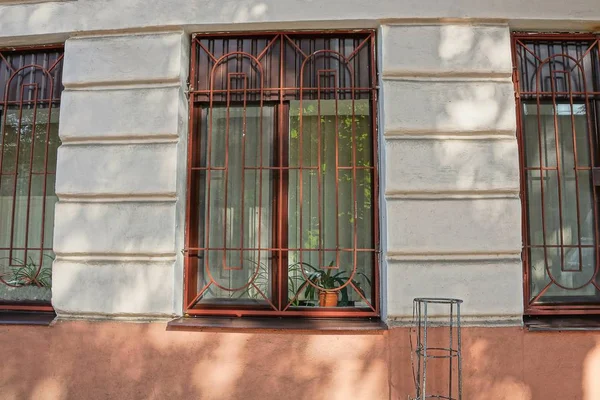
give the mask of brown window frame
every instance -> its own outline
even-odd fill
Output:
[[[49,251],[53,254],[53,246],[46,246],[48,239],[45,227],[49,220],[53,223],[53,213],[48,212],[47,199],[49,191],[48,176],[56,176],[56,165],[49,165],[50,118],[60,113],[60,99],[63,88],[62,76],[64,44],[0,48],[0,177],[20,174],[16,172],[4,172],[3,165],[7,110],[17,111],[19,115],[19,127],[22,122],[22,110],[33,109],[33,123],[37,126],[41,125],[38,111],[42,106],[47,111],[46,134],[44,142],[44,164],[43,171],[33,172],[33,165],[35,142],[31,143],[25,234],[25,246],[14,246],[15,226],[13,219],[15,215],[15,196],[18,184],[16,179],[13,187],[10,246],[0,249],[9,252],[10,267],[24,267],[25,265],[13,263],[14,252],[24,252],[23,258],[39,264],[16,283],[13,276],[0,275],[0,285],[17,288],[28,285],[44,286],[51,285],[51,278],[41,270],[45,268],[43,261]],[[43,176],[42,192],[43,204],[42,208],[40,246],[33,246],[29,243],[32,219],[30,215],[32,192],[32,175]],[[31,311],[50,312],[54,310],[50,301],[32,300],[8,300],[0,298],[0,311]],[[39,258],[28,257],[28,251],[39,252]],[[17,150],[22,141],[18,139]],[[16,156],[17,168],[20,158]],[[26,78],[28,82],[19,81]],[[24,98],[27,90],[27,99]]]
[[[598,225],[599,221],[600,155],[598,148],[600,129],[600,35],[591,34],[512,33],[513,77],[515,91],[520,172],[520,194],[522,206],[523,268],[524,315],[542,316],[600,314],[600,299],[585,301],[582,297],[566,300],[559,300],[568,297],[564,295],[544,300],[543,296],[554,286],[566,291],[592,286],[597,298],[600,293],[600,239]],[[562,176],[561,158],[565,150],[559,142],[564,139],[559,133],[559,107],[563,105],[570,108],[572,151],[576,201],[574,205],[569,202],[568,207],[575,206],[577,217],[577,244],[565,244],[563,229],[564,201],[560,185],[566,185],[566,173]],[[541,245],[531,238],[530,227],[535,223],[530,220],[529,202],[535,198],[528,194],[528,172],[539,174],[541,206],[540,211],[542,228]],[[580,190],[581,172],[589,174],[591,204],[593,245],[582,244],[585,235],[581,234],[583,222]],[[537,110],[537,128],[536,141],[539,145],[538,157],[539,168],[528,164],[526,148],[525,108],[529,105]],[[563,272],[574,274],[583,273],[582,249],[595,249],[595,260],[593,272],[587,283],[568,286],[560,281]],[[551,108],[554,121],[555,152],[552,159],[543,149],[541,131],[546,135],[540,115],[542,107]],[[575,102],[585,104],[586,154],[578,156],[577,129],[575,125]],[[532,290],[533,274],[533,248],[543,252],[544,276],[548,276],[550,282],[539,290]],[[548,218],[548,199],[544,200],[544,179],[553,179],[551,173],[556,174],[558,215],[551,214]],[[558,244],[548,244],[546,236],[547,220],[555,217],[559,222]],[[578,251],[578,269],[566,268],[565,252],[571,248]],[[560,258],[559,278],[555,277],[548,254],[555,250]],[[582,46],[584,50],[574,50],[573,46]],[[583,165],[587,157],[589,166]],[[555,165],[547,165],[553,159]],[[561,45],[561,51],[554,48]]]
[[[188,173],[184,260],[185,264],[184,293],[184,312],[188,315],[303,317],[376,317],[380,316],[379,243],[379,202],[377,120],[377,76],[375,56],[375,31],[370,30],[315,32],[302,31],[210,34],[193,34],[192,39],[189,100]],[[284,66],[284,46],[295,46],[297,53],[293,56],[307,59],[326,50],[318,50],[311,54],[304,54],[291,38],[328,39],[341,37],[358,38],[350,57],[346,54],[349,60],[360,51],[368,51],[368,72],[362,71],[368,85],[337,86],[339,75],[334,75],[335,86],[334,91],[350,90],[354,108],[354,93],[360,90],[367,99],[371,137],[372,155],[371,164],[368,168],[372,181],[371,203],[373,244],[370,249],[359,249],[370,252],[373,258],[373,269],[371,277],[371,297],[369,302],[358,292],[370,307],[366,308],[336,307],[291,307],[287,297],[287,253],[293,249],[287,248],[287,208],[289,159],[286,146],[289,135],[290,100],[303,99],[302,90],[317,90],[312,80],[313,87],[303,87],[301,82],[289,88],[287,72]],[[220,104],[230,104],[229,96],[235,97],[236,91],[216,90],[212,87],[201,87],[199,74],[208,70],[201,71],[199,52],[205,52],[214,63],[219,63],[207,46],[202,46],[201,41],[207,38],[215,40],[257,38],[271,38],[262,55],[278,46],[279,55],[275,60],[279,65],[279,72],[270,78],[278,84],[264,87],[261,79],[260,94],[252,100],[262,108],[273,105],[275,126],[274,149],[278,160],[273,166],[273,184],[276,189],[273,202],[272,224],[274,237],[272,247],[260,249],[270,251],[275,264],[269,267],[272,274],[272,300],[268,308],[242,305],[205,305],[199,303],[202,293],[197,284],[200,255],[204,248],[193,246],[203,222],[198,222],[198,207],[194,207],[192,176],[199,143],[202,139],[200,126],[202,105],[211,109],[219,102],[215,100],[220,94]],[[244,57],[253,58],[246,49],[237,49],[229,52]],[[244,87],[242,106],[245,111],[251,103]],[[356,254],[359,250],[355,246],[353,272],[357,269]],[[233,75],[243,75],[246,83],[245,72],[236,70]],[[352,168],[354,175],[359,168],[354,164]],[[321,79],[319,74],[318,85],[321,91]],[[341,249],[336,250],[336,260]],[[352,116],[354,122],[354,111],[353,107]],[[318,104],[321,98],[317,95]]]

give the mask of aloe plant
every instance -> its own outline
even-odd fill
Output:
[[[325,268],[317,268],[306,262],[298,262],[288,266],[288,291],[293,299],[291,306],[300,306],[299,294],[304,290],[304,298],[315,301],[318,295],[316,286],[325,290],[334,290],[341,287],[339,290],[341,297],[339,305],[344,306],[349,305],[349,296],[348,289],[349,285],[342,287],[349,279],[348,271],[337,271],[333,266],[333,261]],[[253,283],[260,287],[267,288],[270,281],[270,275],[268,266],[263,263],[247,259],[245,260],[258,266],[258,271]],[[253,291],[251,286],[250,286],[240,293],[238,298],[243,298],[247,296],[254,298],[263,298],[258,292]],[[352,279],[352,283],[361,294],[365,297],[365,293],[360,283],[356,280]],[[363,272],[357,272],[354,276],[362,276],[369,285],[372,285],[370,280]],[[304,279],[300,272],[303,265],[308,279]],[[311,281],[313,285],[305,282]]]
[[[40,268],[33,260],[30,256],[27,263],[13,258],[13,261],[21,265],[10,266],[12,275],[7,281],[9,284],[17,286],[28,286],[51,287],[51,269],[47,267]],[[54,258],[48,255],[44,255],[53,260]]]
[[[326,291],[333,291],[337,288],[341,288],[339,291],[341,297],[339,305],[344,306],[349,304],[348,285],[344,286],[350,279],[347,271],[339,271],[334,268],[334,263],[332,260],[326,268],[317,268],[306,262],[299,262],[292,265],[291,267],[295,266],[300,267],[304,266],[308,269],[307,274],[306,285],[300,286],[300,289],[304,289],[304,296],[308,299],[314,300],[318,296],[317,291],[321,291],[315,287],[321,288]],[[351,282],[364,297],[365,293],[358,281],[352,279]],[[362,272],[358,272],[354,275],[364,277],[368,284],[371,285],[370,279]]]

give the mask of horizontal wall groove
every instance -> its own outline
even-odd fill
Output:
[[[498,18],[383,18],[378,20],[382,25],[391,26],[432,26],[455,25],[483,26],[502,27],[508,27],[510,22],[506,19]]]
[[[103,145],[107,146],[112,145],[119,145],[154,144],[162,144],[179,143],[179,137],[177,134],[167,135],[155,134],[145,135],[108,136],[92,136],[88,137],[84,136],[73,136],[61,137],[61,146],[78,146],[99,145]]]
[[[440,200],[469,199],[519,199],[520,194],[519,189],[515,187],[515,188],[484,190],[445,190],[425,191],[421,190],[409,191],[403,191],[397,190],[385,192],[385,198],[388,200]]]
[[[72,83],[64,82],[64,86],[66,90],[83,89],[87,89],[91,90],[95,88],[98,90],[114,90],[115,88],[130,89],[144,87],[160,88],[181,86],[182,81],[180,76],[169,78],[152,79],[134,80],[97,81],[83,82]]]
[[[132,83],[124,83],[117,85],[113,85],[109,83],[100,82],[89,85],[84,83],[69,84],[65,86],[63,93],[68,92],[80,92],[119,91],[142,89],[150,90],[153,89],[169,89],[171,88],[176,89],[184,87],[179,80],[176,81],[171,79],[165,82],[160,81],[152,82],[138,81],[140,82],[130,81],[120,81],[123,82],[134,82]]]
[[[464,314],[466,307],[463,306],[461,314],[461,326],[484,327],[499,327],[522,326],[523,322],[522,315],[518,314],[508,315],[466,315]],[[402,316],[396,316],[390,315],[387,319],[388,326],[393,327],[403,327],[414,326],[414,316],[410,315]],[[439,326],[448,326],[448,314],[444,315],[428,314],[428,325],[432,327]]]
[[[56,194],[61,203],[133,203],[171,203],[176,202],[178,198],[176,193],[158,193],[136,194],[90,194],[86,193],[84,194],[62,193],[57,192]]]
[[[70,38],[70,40],[91,39],[99,38],[100,39],[108,37],[110,38],[121,37],[128,38],[134,36],[145,36],[158,35],[156,36],[178,33],[184,36],[185,32],[180,26],[155,26],[153,27],[149,27],[136,29],[112,31],[111,30],[97,31],[91,31],[76,34]],[[73,0],[59,0],[62,1],[75,1]]]
[[[149,313],[129,313],[119,312],[111,314],[101,313],[80,312],[80,313],[70,311],[66,312],[55,306],[54,307],[58,314],[53,324],[63,321],[113,321],[135,323],[167,322],[173,319],[178,314],[160,313],[153,314]]]
[[[105,262],[120,263],[151,262],[161,263],[168,262],[176,262],[176,253],[164,254],[139,254],[135,255],[127,254],[116,254],[104,253],[100,254],[74,253],[56,253],[56,257],[55,261],[76,262],[87,262],[94,263]]]
[[[54,3],[58,3],[73,2],[78,0],[0,0],[0,6],[8,5],[6,6],[15,5],[32,5],[51,2]]]
[[[389,261],[397,261],[401,262],[410,261],[428,261],[435,262],[446,261],[450,262],[463,261],[469,262],[480,261],[497,261],[501,260],[521,262],[521,249],[517,250],[508,250],[484,252],[480,251],[472,252],[412,252],[388,251],[385,258]]]
[[[385,140],[516,140],[516,132],[512,130],[500,130],[496,131],[484,130],[462,131],[443,131],[421,130],[397,128],[395,129],[385,131],[383,136]]]
[[[430,82],[468,82],[505,83],[512,83],[512,71],[499,72],[493,71],[488,72],[470,71],[433,71],[411,70],[384,70],[381,76],[382,81],[407,81]]]

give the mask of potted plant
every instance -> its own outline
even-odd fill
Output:
[[[307,284],[299,287],[304,290],[304,294],[306,298],[313,299],[318,295],[319,307],[337,307],[341,296],[340,304],[344,306],[348,305],[349,299],[347,282],[351,279],[347,271],[340,271],[333,267],[334,263],[332,260],[326,268],[317,268],[305,262],[299,262],[289,267],[291,268],[296,266],[305,267]],[[359,282],[352,280],[352,283],[360,292],[364,297],[364,292]],[[359,272],[355,275],[360,275],[365,277],[366,281],[370,284],[370,280],[363,273]]]

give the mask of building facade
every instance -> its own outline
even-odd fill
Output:
[[[0,0],[0,109],[2,136],[0,159],[0,290],[1,326],[0,399],[146,398],[257,399],[305,398],[404,399],[415,394],[412,325],[414,297],[461,298],[463,399],[600,399],[600,336],[592,331],[600,325],[599,220],[597,201],[600,121],[600,11],[595,1],[390,1],[365,2],[298,0],[163,2],[103,0],[36,1]],[[440,366],[434,366],[433,390],[447,380]],[[442,337],[444,327],[433,328],[432,338]],[[442,323],[434,308],[433,322]]]

